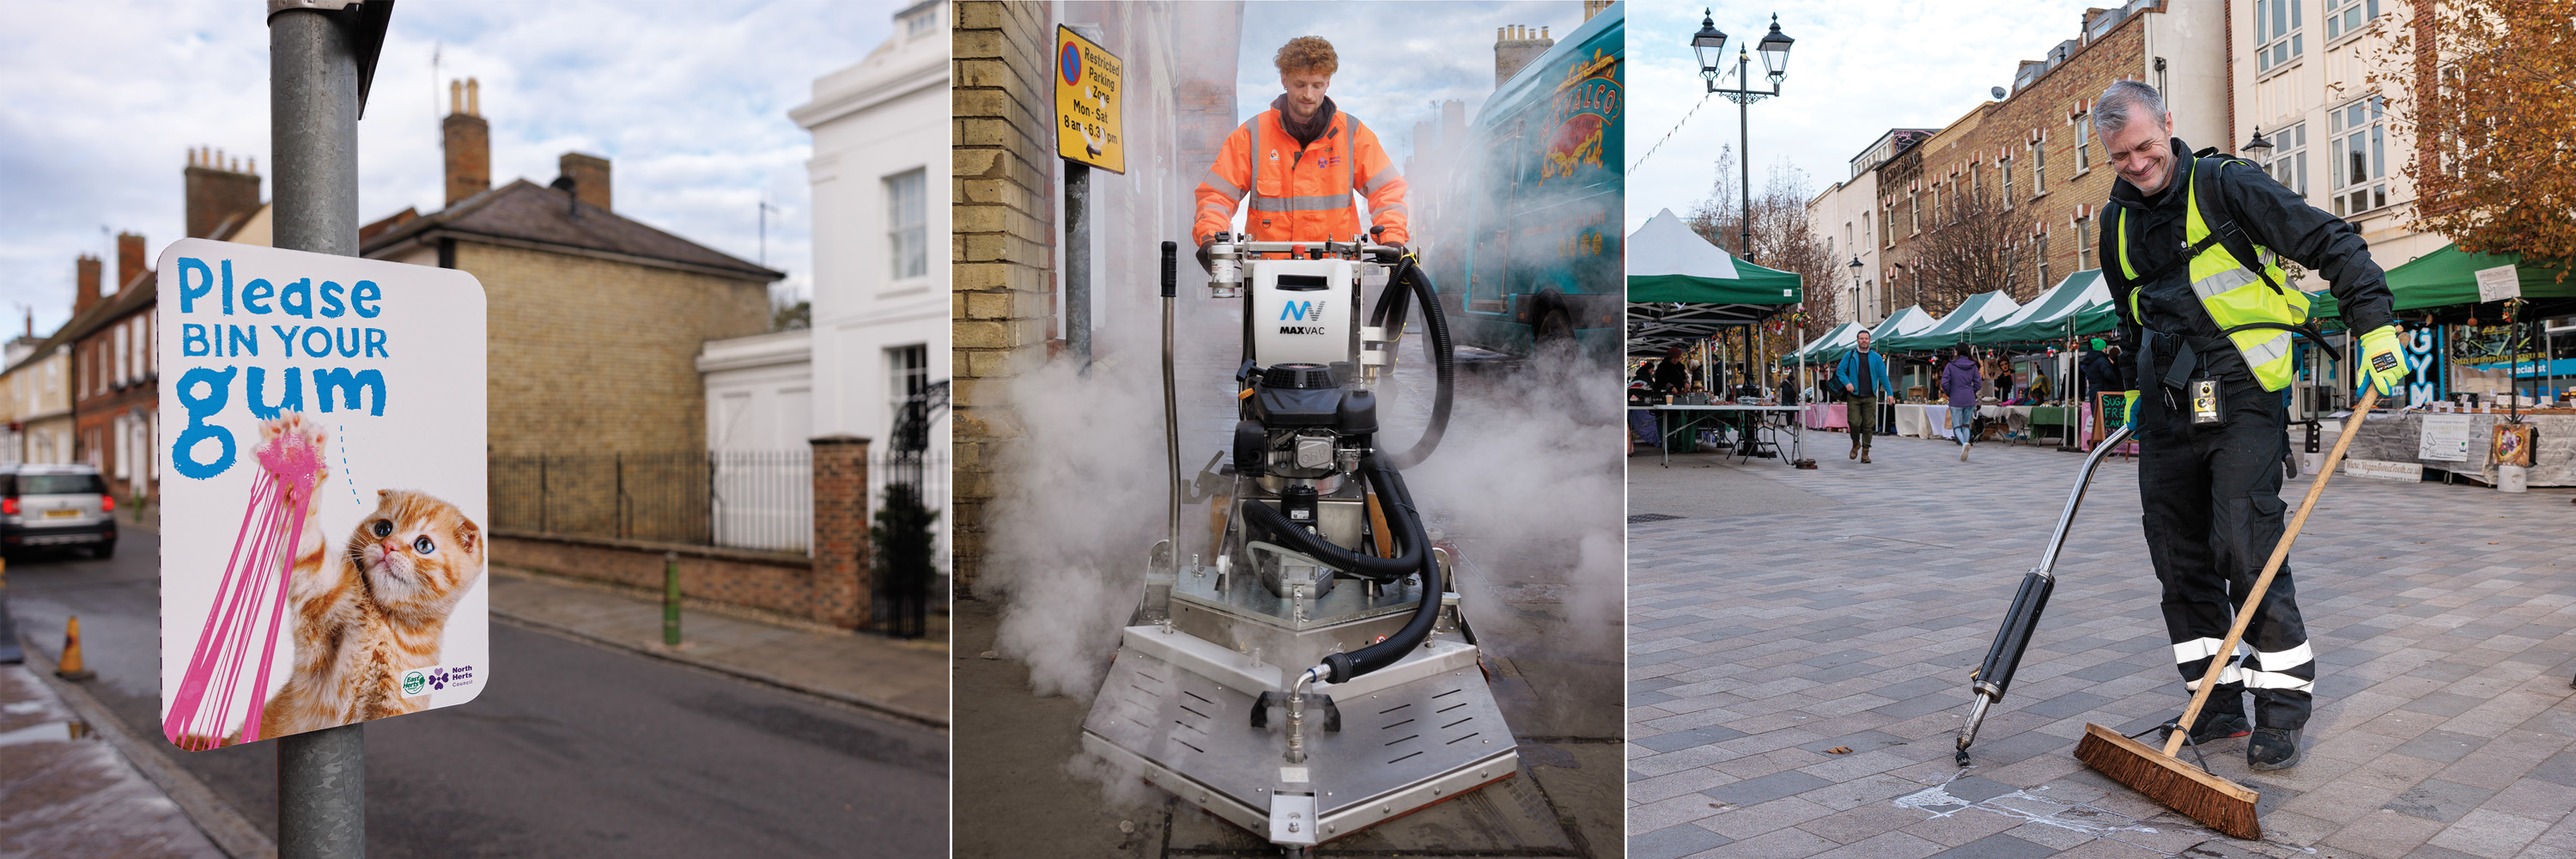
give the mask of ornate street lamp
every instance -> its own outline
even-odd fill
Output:
[[[1767,92],[1748,88],[1720,88],[1715,85],[1727,35],[1714,27],[1713,10],[1704,9],[1703,28],[1691,38],[1691,45],[1698,58],[1707,93],[1724,96],[1739,105],[1740,143],[1738,154],[1743,168],[1743,202],[1739,241],[1739,256],[1748,262],[1754,262],[1750,241],[1750,174],[1748,106],[1754,101],[1779,95],[1793,39],[1782,33],[1775,13],[1768,33],[1758,43],[1771,87]],[[1738,82],[1749,82],[1750,52],[1739,45]]]

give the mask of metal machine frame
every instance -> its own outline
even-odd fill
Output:
[[[1300,857],[1315,846],[1509,777],[1520,768],[1517,751],[1451,587],[1427,600],[1422,575],[1366,576],[1337,571],[1331,562],[1265,538],[1244,515],[1249,505],[1266,505],[1332,547],[1386,548],[1392,539],[1421,539],[1409,496],[1358,474],[1360,456],[1375,456],[1372,432],[1328,434],[1307,427],[1266,436],[1275,470],[1235,471],[1213,563],[1179,556],[1182,486],[1172,354],[1175,246],[1165,242],[1163,263],[1165,400],[1172,487],[1169,534],[1154,548],[1141,601],[1083,727],[1084,749]],[[1362,275],[1399,251],[1361,239],[1346,243],[1252,242],[1224,236],[1211,249],[1212,296],[1243,299],[1246,372],[1255,373],[1265,351],[1311,362],[1329,340],[1335,389],[1363,403],[1391,364],[1400,332],[1359,325]],[[1330,307],[1314,338],[1290,345],[1256,330],[1256,309],[1269,311],[1291,298]],[[1334,661],[1402,635],[1423,610],[1437,613],[1420,642],[1381,667],[1331,682]],[[1420,546],[1423,567],[1446,583],[1462,564],[1448,546]],[[1296,286],[1278,287],[1281,270],[1303,274]],[[1259,383],[1247,379],[1243,397],[1249,401]],[[1404,521],[1413,522],[1415,537],[1401,537]]]

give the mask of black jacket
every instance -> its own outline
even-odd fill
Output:
[[[2104,211],[2097,240],[2103,269],[2119,317],[2123,342],[2143,354],[2141,327],[2195,337],[2217,338],[2220,332],[2191,290],[2188,264],[2176,261],[2183,251],[2188,198],[2185,189],[2197,158],[2183,141],[2172,137],[2173,174],[2162,193],[2146,198],[2126,178],[2116,178],[2108,203],[2122,212]],[[2365,241],[2351,224],[2315,207],[2249,163],[2229,163],[2215,172],[2218,188],[2201,187],[2252,242],[2317,272],[2330,283],[2344,324],[2355,332],[2367,332],[2393,321],[2393,296]],[[2201,356],[2214,375],[2250,376],[2240,357],[2230,348]],[[2143,276],[2165,269],[2148,283],[2130,283],[2109,232],[2116,225],[2126,230],[2129,260]],[[2119,361],[2123,389],[2138,389],[2137,360]],[[2145,319],[2130,318],[2130,291],[2144,289],[2139,302]]]

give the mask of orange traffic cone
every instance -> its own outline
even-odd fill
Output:
[[[80,681],[91,679],[95,676],[93,672],[85,668],[82,657],[77,615],[67,618],[66,635],[66,642],[60,662],[55,673],[60,677],[67,680]]]

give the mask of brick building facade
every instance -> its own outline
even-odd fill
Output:
[[[151,450],[158,435],[157,378],[152,342],[157,278],[147,267],[144,236],[128,233],[117,235],[117,292],[103,297],[86,288],[76,299],[73,317],[61,331],[70,356],[76,461],[96,466],[117,496],[131,503],[147,503],[157,497],[157,459]]]
[[[2027,301],[2074,272],[2098,267],[2098,217],[2116,176],[2091,128],[2091,104],[2110,83],[2122,79],[2144,80],[2165,92],[2177,135],[2192,146],[2234,151],[2226,91],[2226,7],[2215,3],[2162,3],[2146,0],[2119,9],[2087,11],[2079,36],[2057,44],[2044,59],[2022,61],[2006,97],[1977,105],[1921,143],[1877,168],[1879,245],[1886,257],[1883,308],[1920,303],[1930,312],[1945,313],[1965,295],[1923,291],[1924,259],[1932,241],[1953,224],[1961,200],[1976,200],[2001,221],[2003,276],[1968,291],[2003,290],[2016,301]]]
[[[621,216],[614,211],[609,160],[570,152],[559,158],[560,177],[547,187],[522,178],[497,188],[478,188],[489,161],[487,125],[469,83],[450,87],[456,111],[444,121],[447,206],[429,215],[400,212],[361,229],[363,256],[469,271],[483,284],[488,311],[488,443],[495,456],[550,454],[667,454],[707,450],[704,388],[694,361],[704,341],[762,333],[769,324],[767,285],[784,275]]]

